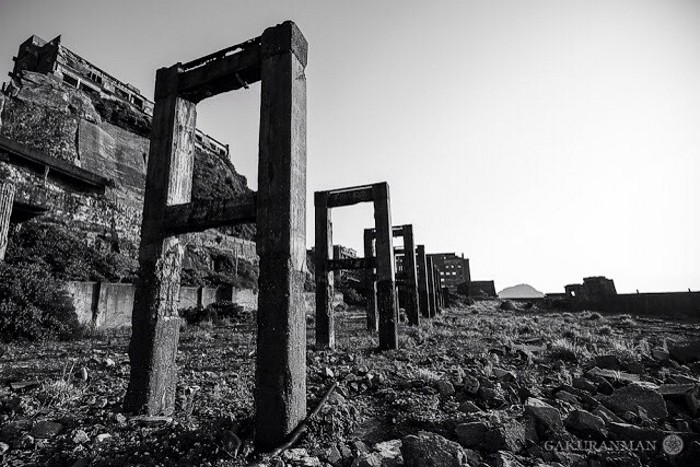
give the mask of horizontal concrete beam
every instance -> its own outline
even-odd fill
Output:
[[[365,186],[363,187],[348,188],[343,190],[333,190],[328,192],[328,207],[331,208],[335,207],[348,206],[365,202],[373,202],[373,195],[372,186]]]
[[[169,206],[166,209],[164,225],[164,233],[169,236],[192,232],[202,231],[210,228],[256,222],[257,212],[256,194],[250,194],[239,198],[222,200],[199,200],[184,204]]]
[[[392,226],[392,233],[393,237],[402,237],[404,234],[404,226],[402,225]],[[365,229],[373,238],[376,234],[375,229],[373,228],[369,228],[371,229]]]
[[[376,258],[372,257],[368,258],[354,258],[336,259],[328,260],[329,270],[348,270],[371,269],[375,268],[376,262]]]
[[[60,159],[45,154],[28,146],[18,143],[0,135],[0,150],[4,150],[11,155],[38,165],[44,168],[48,168],[52,171],[72,180],[96,187],[104,187],[111,183],[109,179],[98,175]]]
[[[260,44],[252,43],[245,48],[230,55],[226,55],[215,60],[208,61],[194,68],[180,72],[178,84],[178,95],[193,102],[198,102],[206,98],[222,93],[246,87],[251,84],[261,80],[260,53],[261,49]]]

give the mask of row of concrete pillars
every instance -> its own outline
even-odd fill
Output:
[[[306,251],[306,83],[307,41],[294,23],[287,22],[265,30],[259,37],[184,64],[159,69],[156,76],[155,103],[145,191],[139,255],[140,271],[132,316],[132,334],[129,349],[131,372],[123,409],[128,413],[156,415],[169,414],[174,410],[177,371],[175,362],[181,321],[177,309],[184,248],[177,235],[214,227],[256,222],[259,266],[255,395],[255,449],[266,452],[282,444],[306,415],[306,324],[303,291]],[[379,331],[379,348],[392,350],[398,346],[395,264],[392,237],[396,234],[403,236],[407,268],[411,270],[401,285],[407,292],[406,308],[411,324],[418,324],[420,316],[433,316],[439,308],[436,277],[422,246],[414,247],[412,225],[392,227],[388,184],[380,183],[369,186],[316,193],[317,343],[324,348],[333,346],[332,269],[363,267],[372,293],[368,293],[368,326]],[[191,199],[197,103],[210,96],[242,88],[261,80],[258,193],[238,199],[195,201]],[[375,227],[365,232],[366,254],[355,265],[328,258],[332,247],[330,208],[366,201],[375,202]],[[0,258],[4,255],[14,192],[12,183],[0,183]]]
[[[314,258],[316,293],[315,343],[318,349],[335,348],[335,331],[333,301],[334,291],[334,272],[338,270],[363,270],[365,279],[367,329],[379,334],[379,350],[398,349],[399,293],[403,298],[403,303],[409,325],[419,325],[421,317],[429,318],[436,315],[442,305],[443,294],[438,291],[440,280],[431,258],[426,257],[424,245],[415,245],[413,228],[411,224],[392,226],[389,187],[386,182],[368,185],[316,192],[314,197],[315,211],[315,245]],[[364,230],[364,258],[333,258],[332,208],[373,202],[375,226]],[[401,278],[397,278],[395,256],[399,252],[403,254]],[[393,247],[393,237],[402,237],[404,247],[398,250]]]

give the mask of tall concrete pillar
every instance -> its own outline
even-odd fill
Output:
[[[364,272],[366,303],[367,329],[372,332],[376,332],[379,330],[378,321],[376,280],[376,269],[366,268]],[[371,229],[364,229],[364,258],[376,257],[374,243],[374,236]]]
[[[417,245],[416,261],[418,278],[418,283],[419,305],[422,316],[428,318],[431,316],[430,311],[428,290],[427,277],[427,269],[425,251],[425,245]]]
[[[418,282],[417,278],[415,245],[412,225],[408,224],[403,226],[404,258],[403,264],[405,273],[406,291],[406,311],[409,325],[419,325],[420,321],[419,301]]]
[[[176,374],[175,360],[180,326],[178,307],[181,267],[184,251],[176,236],[167,237],[162,234],[166,206],[189,203],[191,194],[195,133],[196,108],[195,104],[177,96],[179,64],[158,70],[156,78],[155,101],[141,231],[141,240],[139,253],[140,277],[136,287],[134,307],[132,315],[132,336],[129,348],[131,375],[125,399],[125,411],[155,415],[174,410]]]
[[[375,226],[376,269],[377,273],[376,283],[377,293],[377,303],[379,315],[379,350],[398,349],[398,306],[395,287],[395,269],[393,247],[393,236],[390,205],[390,200],[388,184],[380,183],[373,186]]]
[[[265,452],[281,445],[294,428],[306,417],[306,325],[303,295],[304,267],[306,259],[306,91],[305,68],[307,61],[307,42],[295,24],[290,21],[264,31],[261,40],[261,101],[257,209],[257,247],[260,271],[258,303],[258,323],[255,398],[255,445],[257,450]]]
[[[427,274],[428,284],[429,298],[430,314],[431,318],[436,316],[438,310],[437,309],[436,286],[434,270],[432,257],[426,256],[427,268]]]
[[[335,344],[334,311],[332,306],[334,291],[334,275],[329,266],[329,259],[333,253],[331,212],[328,206],[328,192],[316,192],[314,201],[315,205],[315,254],[314,258],[316,291],[315,296],[316,303],[315,316],[315,343],[317,348],[322,349],[333,348]]]
[[[6,180],[4,181],[0,181],[0,261],[4,260],[8,244],[9,230],[15,191],[15,184],[7,180]]]

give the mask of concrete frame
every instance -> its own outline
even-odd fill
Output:
[[[315,253],[314,257],[316,290],[316,348],[335,348],[334,310],[332,306],[333,290],[333,271],[341,269],[376,269],[376,308],[379,314],[379,350],[398,349],[398,306],[395,294],[395,267],[393,253],[389,185],[385,182],[368,185],[315,192],[314,200],[315,208]],[[331,259],[333,243],[332,236],[331,208],[354,205],[364,202],[372,202],[374,206],[375,227],[377,234],[373,254],[360,258],[337,260]]]
[[[219,226],[257,222],[257,250],[260,260],[255,398],[255,446],[258,451],[267,451],[279,446],[306,415],[306,340],[304,303],[302,293],[305,256],[306,155],[306,87],[304,71],[307,60],[307,42],[295,24],[288,21],[265,30],[261,36],[190,62],[160,69],[156,73],[155,102],[143,213],[139,257],[141,278],[136,288],[130,347],[131,374],[124,404],[126,412],[155,415],[172,412],[175,400],[176,357],[180,323],[177,312],[177,304],[184,247],[178,241],[178,234]],[[258,193],[239,199],[191,201],[195,136],[196,104],[204,98],[246,87],[261,80]]]
[[[404,244],[402,250],[394,249],[394,254],[399,253],[403,254],[405,259],[404,263],[405,277],[404,281],[395,280],[398,289],[403,289],[406,293],[407,302],[405,308],[408,320],[408,324],[416,326],[420,324],[420,312],[418,279],[416,269],[417,265],[416,248],[415,244],[412,224],[392,226],[392,236],[402,238]],[[373,319],[376,315],[372,306],[374,301],[370,295],[376,293],[375,288],[372,286],[366,288],[367,294],[367,301],[368,305],[367,312],[368,329],[371,330],[376,327],[373,322]],[[365,240],[369,237],[370,241],[374,240],[376,233],[376,229],[365,229]],[[372,276],[366,275],[366,282],[369,286],[369,280]]]

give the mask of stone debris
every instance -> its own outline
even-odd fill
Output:
[[[672,358],[682,364],[700,361],[700,339],[695,341],[693,341],[682,343],[674,343],[668,345],[668,352]]]
[[[405,467],[464,467],[468,465],[467,456],[464,450],[460,445],[441,436],[435,433],[422,431],[415,435],[408,435],[402,438],[401,452],[404,460]]]
[[[564,422],[567,429],[575,434],[579,434],[585,437],[589,437],[602,438],[608,435],[605,426],[605,422],[602,418],[582,409],[572,410],[567,417]]]
[[[563,431],[564,427],[562,420],[560,411],[540,399],[530,397],[526,400],[524,410],[525,415],[533,417],[537,422],[538,432],[541,436],[550,433],[555,433]]]
[[[40,421],[35,424],[31,431],[31,435],[37,438],[41,439],[45,439],[53,437],[60,433],[63,428],[63,425],[59,423],[51,421]]]
[[[619,414],[628,411],[637,412],[639,408],[643,409],[648,417],[654,419],[662,419],[668,417],[668,412],[665,401],[659,392],[648,388],[638,384],[630,384],[617,390],[610,396],[602,400],[605,405]]]

